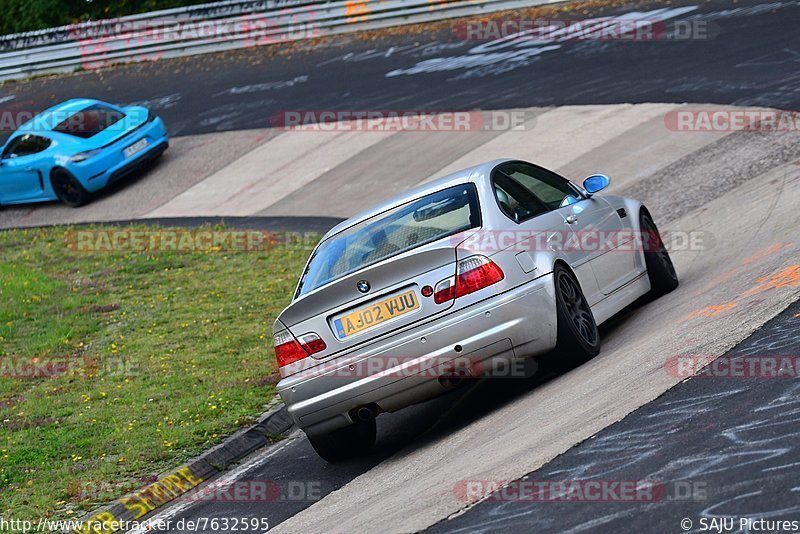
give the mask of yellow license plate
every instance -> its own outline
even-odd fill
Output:
[[[334,328],[338,338],[343,339],[399,316],[412,312],[420,307],[418,299],[414,290],[410,290],[356,310],[334,320]]]

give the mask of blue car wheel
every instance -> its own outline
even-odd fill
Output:
[[[89,194],[77,180],[67,171],[63,169],[54,169],[51,175],[51,181],[53,190],[60,200],[65,204],[72,207],[78,207],[87,203],[89,199]]]

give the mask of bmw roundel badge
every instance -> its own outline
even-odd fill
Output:
[[[369,292],[369,291],[371,287],[368,281],[364,280],[361,280],[357,282],[357,288],[360,292],[365,293]]]

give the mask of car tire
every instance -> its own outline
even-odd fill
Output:
[[[642,211],[640,215],[640,226],[646,267],[651,286],[650,297],[656,298],[666,294],[677,288],[679,284],[678,277],[671,259],[658,230],[649,213]]]
[[[90,199],[90,195],[77,180],[74,176],[64,169],[55,169],[51,174],[51,183],[53,190],[61,202],[71,207],[79,207],[87,203]]]
[[[332,463],[354,458],[368,454],[373,448],[376,440],[377,428],[375,418],[367,421],[361,421],[327,434],[308,436],[309,441],[317,454],[325,460]]]
[[[557,326],[557,341],[555,354],[559,362],[572,366],[588,361],[597,355],[600,350],[600,335],[591,309],[574,275],[562,265],[556,264],[553,273],[556,298]]]

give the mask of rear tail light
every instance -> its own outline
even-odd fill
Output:
[[[504,273],[497,264],[484,256],[476,255],[459,262],[457,270],[456,289],[456,298],[469,294],[504,280]]]
[[[298,340],[302,348],[310,355],[320,352],[326,349],[327,347],[324,341],[315,333],[309,333],[298,337]]]
[[[504,277],[504,273],[498,265],[485,256],[477,255],[463,260],[458,263],[456,276],[443,280],[436,284],[434,292],[434,301],[438,304],[469,294],[502,281]]]
[[[306,358],[309,354],[292,335],[289,331],[285,330],[274,335],[274,347],[277,363],[280,368]]]

